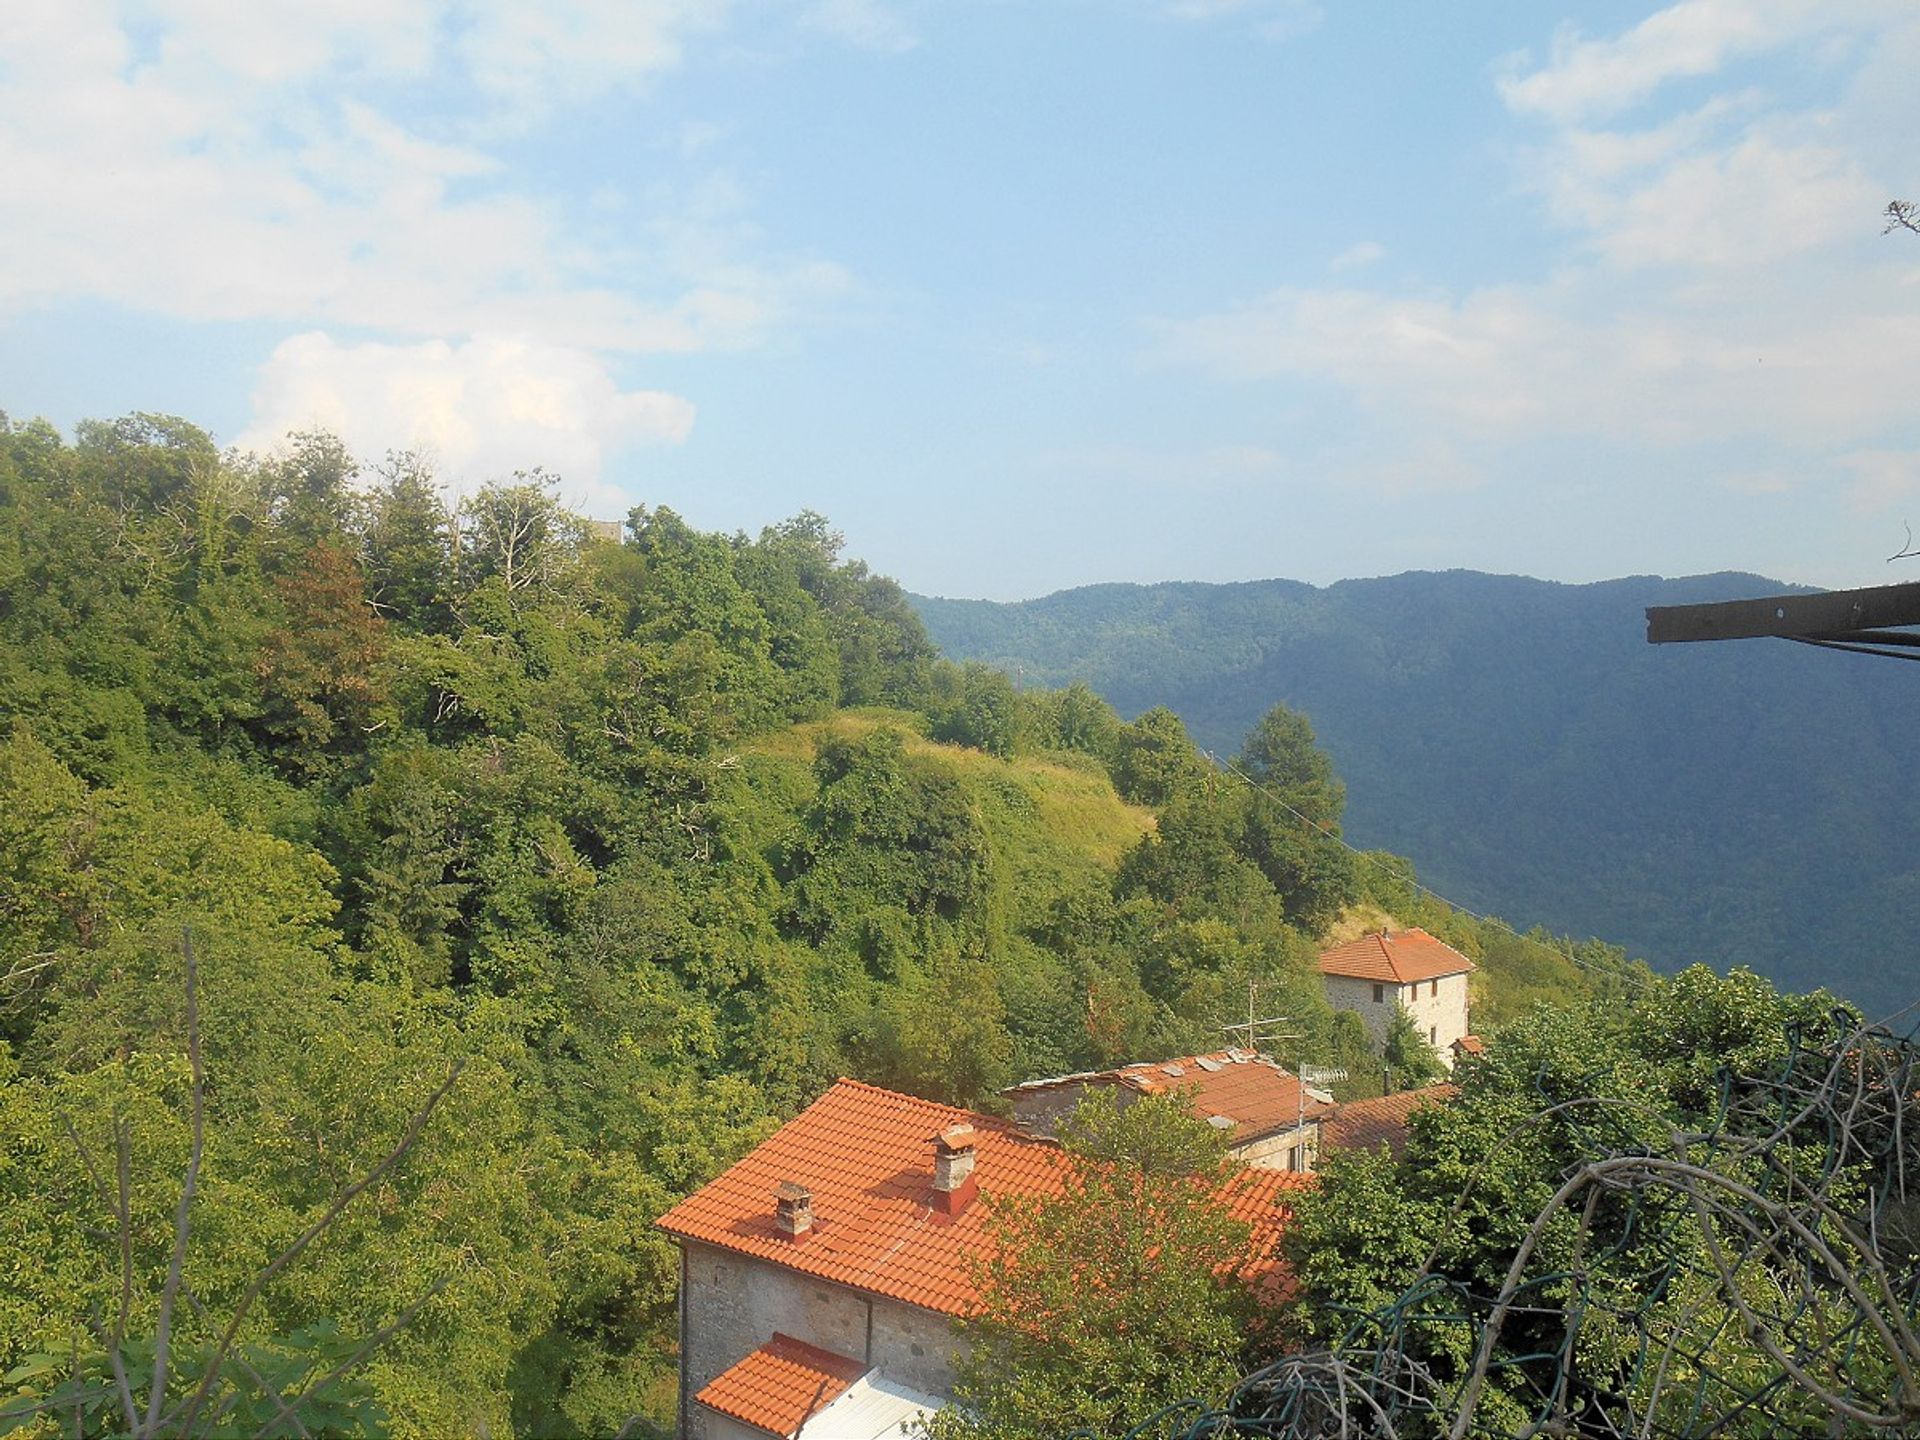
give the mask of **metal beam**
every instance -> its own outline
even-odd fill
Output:
[[[1920,624],[1920,581],[1895,585],[1832,592],[1788,594],[1749,600],[1647,608],[1647,640],[1653,644],[1765,637],[1805,638],[1858,637],[1857,632]]]

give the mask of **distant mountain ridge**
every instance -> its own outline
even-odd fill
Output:
[[[1643,576],[1579,585],[1452,570],[1315,585],[1292,581],[1094,585],[1020,603],[913,598],[932,636],[950,657],[1002,664],[1030,685],[1086,679],[1128,717],[1158,703],[1179,711],[1201,745],[1230,757],[1248,728],[1276,700],[1306,711],[1348,786],[1348,838],[1412,856],[1427,881],[1456,900],[1522,924],[1603,936],[1668,969],[1699,959],[1721,966],[1744,963],[1795,989],[1826,984],[1881,1015],[1920,999],[1920,931],[1909,925],[1920,897],[1920,775],[1909,742],[1920,714],[1920,673],[1886,661],[1769,640],[1654,647],[1644,641],[1644,607],[1770,594],[1794,588],[1757,575],[1728,573],[1673,579]]]

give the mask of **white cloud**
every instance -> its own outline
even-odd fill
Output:
[[[1883,207],[1885,191],[1853,147],[1848,127],[1827,112],[1753,111],[1750,97],[1744,102],[1719,101],[1643,130],[1566,129],[1530,153],[1522,169],[1525,182],[1545,199],[1552,217],[1576,233],[1585,251],[1623,269],[1654,265],[1687,267],[1699,272],[1753,268],[1826,247],[1863,233],[1863,219]]]
[[[541,0],[485,0],[472,6],[470,23],[457,45],[477,84],[523,113],[536,114],[548,108],[557,93],[574,103],[620,88],[629,88],[680,63],[687,38],[719,29],[732,6],[728,0]]]
[[[1158,447],[1118,443],[1085,446],[1041,456],[1046,469],[1105,484],[1117,484],[1144,491],[1220,494],[1249,489],[1319,488],[1333,478],[1344,487],[1396,498],[1416,494],[1455,493],[1476,488],[1485,480],[1480,468],[1455,444],[1437,437],[1410,440],[1398,435],[1375,433],[1350,437],[1315,453],[1251,443],[1187,447]]]
[[[1893,23],[1912,12],[1905,0],[1683,0],[1660,10],[1618,37],[1592,40],[1565,26],[1556,37],[1546,64],[1528,71],[1529,57],[1512,57],[1498,87],[1510,109],[1564,123],[1614,113],[1644,101],[1670,81],[1714,75],[1731,61],[1845,30]]]
[[[1864,449],[1839,456],[1837,464],[1851,478],[1845,495],[1849,504],[1856,511],[1868,513],[1882,512],[1920,491],[1920,451],[1900,451],[1880,449]]]
[[[1355,243],[1334,257],[1328,266],[1331,271],[1338,273],[1364,268],[1374,264],[1384,258],[1387,252],[1385,247],[1377,241],[1364,240]]]
[[[1103,482],[1115,482],[1137,488],[1212,491],[1287,480],[1298,473],[1286,456],[1270,448],[1250,443],[1187,448],[1160,448],[1110,442],[1057,452],[1042,457],[1046,467]]]
[[[1717,477],[1717,483],[1727,489],[1743,495],[1756,496],[1784,495],[1796,489],[1802,478],[1774,469],[1748,469],[1723,473]]]
[[[1602,276],[1575,274],[1545,285],[1488,287],[1456,297],[1408,297],[1366,290],[1277,291],[1249,305],[1167,328],[1164,348],[1170,358],[1240,380],[1287,378],[1336,382],[1378,414],[1416,417],[1443,434],[1480,441],[1592,436],[1674,445],[1747,437],[1811,446],[1840,444],[1859,433],[1904,423],[1912,417],[1910,377],[1920,365],[1920,305],[1888,306],[1897,277],[1878,266],[1829,291],[1833,312],[1810,311],[1793,296],[1768,296],[1764,284],[1719,304],[1675,307],[1656,294],[1630,306]]]
[[[537,464],[560,474],[572,490],[604,505],[621,499],[602,479],[609,456],[635,444],[684,442],[694,421],[694,405],[681,397],[657,391],[622,390],[598,358],[578,350],[505,337],[481,337],[457,345],[438,340],[415,344],[343,343],[323,332],[309,332],[282,341],[263,368],[254,393],[252,421],[235,442],[242,449],[271,451],[291,432],[318,428],[338,435],[357,456],[375,459],[390,450],[413,449],[432,456],[441,478],[459,488]]]
[[[861,48],[887,53],[901,53],[918,45],[918,37],[899,12],[899,8],[885,0],[815,0],[802,12],[801,21],[804,26]]]
[[[142,0],[135,28],[111,0],[12,0],[0,6],[0,174],[6,177],[6,222],[0,225],[0,310],[92,297],[189,320],[265,320],[423,336],[526,332],[555,344],[625,351],[683,351],[751,345],[845,280],[830,264],[770,258],[750,227],[675,212],[678,196],[658,190],[615,238],[593,232],[555,193],[528,194],[489,148],[491,138],[546,108],[640,85],[678,62],[687,39],[717,26],[727,5],[703,0],[333,0],[323,5],[234,4],[224,0]],[[443,129],[424,135],[385,109],[396,77],[432,91]]]
[[[1913,487],[1911,375],[1920,372],[1920,249],[1878,238],[1875,216],[1898,186],[1876,172],[1889,123],[1910,134],[1920,115],[1912,86],[1889,87],[1876,56],[1920,54],[1920,10],[1862,0],[1680,0],[1613,41],[1562,36],[1548,66],[1500,82],[1513,109],[1552,122],[1520,157],[1520,178],[1565,236],[1544,277],[1408,293],[1347,278],[1319,287],[1292,286],[1162,328],[1162,356],[1238,381],[1330,386],[1362,411],[1380,435],[1398,434],[1422,472],[1423,446],[1485,458],[1545,442],[1696,454],[1742,440],[1774,451],[1780,463],[1720,478],[1709,461],[1703,478],[1747,492],[1771,490],[1788,473],[1867,508]],[[1684,111],[1621,126],[1594,123],[1681,76],[1709,76],[1734,58],[1792,46],[1814,33],[1849,42],[1819,108],[1789,108],[1750,87],[1725,87]],[[1343,461],[1345,482],[1377,489],[1387,477],[1377,462]],[[1336,273],[1357,269],[1358,248],[1335,262]]]

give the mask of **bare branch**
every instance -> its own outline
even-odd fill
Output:
[[[198,1006],[197,965],[190,930],[183,928],[181,944],[185,970],[185,1018],[191,1076],[191,1134],[189,1155],[175,1216],[174,1239],[156,1321],[152,1375],[144,1425],[136,1434],[149,1437],[158,1433],[168,1378],[173,1315],[182,1280],[189,1235],[190,1217],[204,1151],[204,1076]]]
[[[366,1338],[356,1350],[332,1370],[311,1383],[290,1400],[283,1399],[280,1409],[257,1431],[255,1440],[263,1440],[281,1419],[291,1416],[298,1406],[349,1374],[409,1324],[418,1312],[444,1289],[451,1277],[443,1276],[437,1279],[390,1323]]]
[[[282,1404],[272,1423],[276,1423],[283,1417],[289,1419],[300,1436],[311,1440],[310,1433],[294,1412],[298,1402],[288,1402],[284,1394],[245,1359],[244,1355],[236,1354],[234,1358],[240,1369],[268,1396]],[[212,1321],[205,1308],[189,1288],[183,1288],[181,1293],[199,1318],[211,1328]]]
[[[446,1078],[414,1114],[404,1134],[386,1156],[357,1181],[345,1188],[317,1219],[255,1276],[237,1304],[196,1391],[162,1421],[183,1431],[189,1429],[211,1389],[214,1380],[247,1315],[266,1285],[327,1230],[352,1201],[397,1165],[413,1146],[439,1103],[456,1083],[465,1066],[457,1062]]]

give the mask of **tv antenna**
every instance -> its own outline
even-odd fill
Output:
[[[1246,1021],[1224,1025],[1219,1027],[1230,1036],[1237,1034],[1244,1036],[1239,1047],[1259,1054],[1276,1042],[1302,1039],[1298,1033],[1279,1033],[1273,1028],[1294,1024],[1292,1017],[1282,1015],[1262,1019],[1257,1017],[1257,993],[1259,981],[1250,979],[1248,987],[1248,1007]]]

